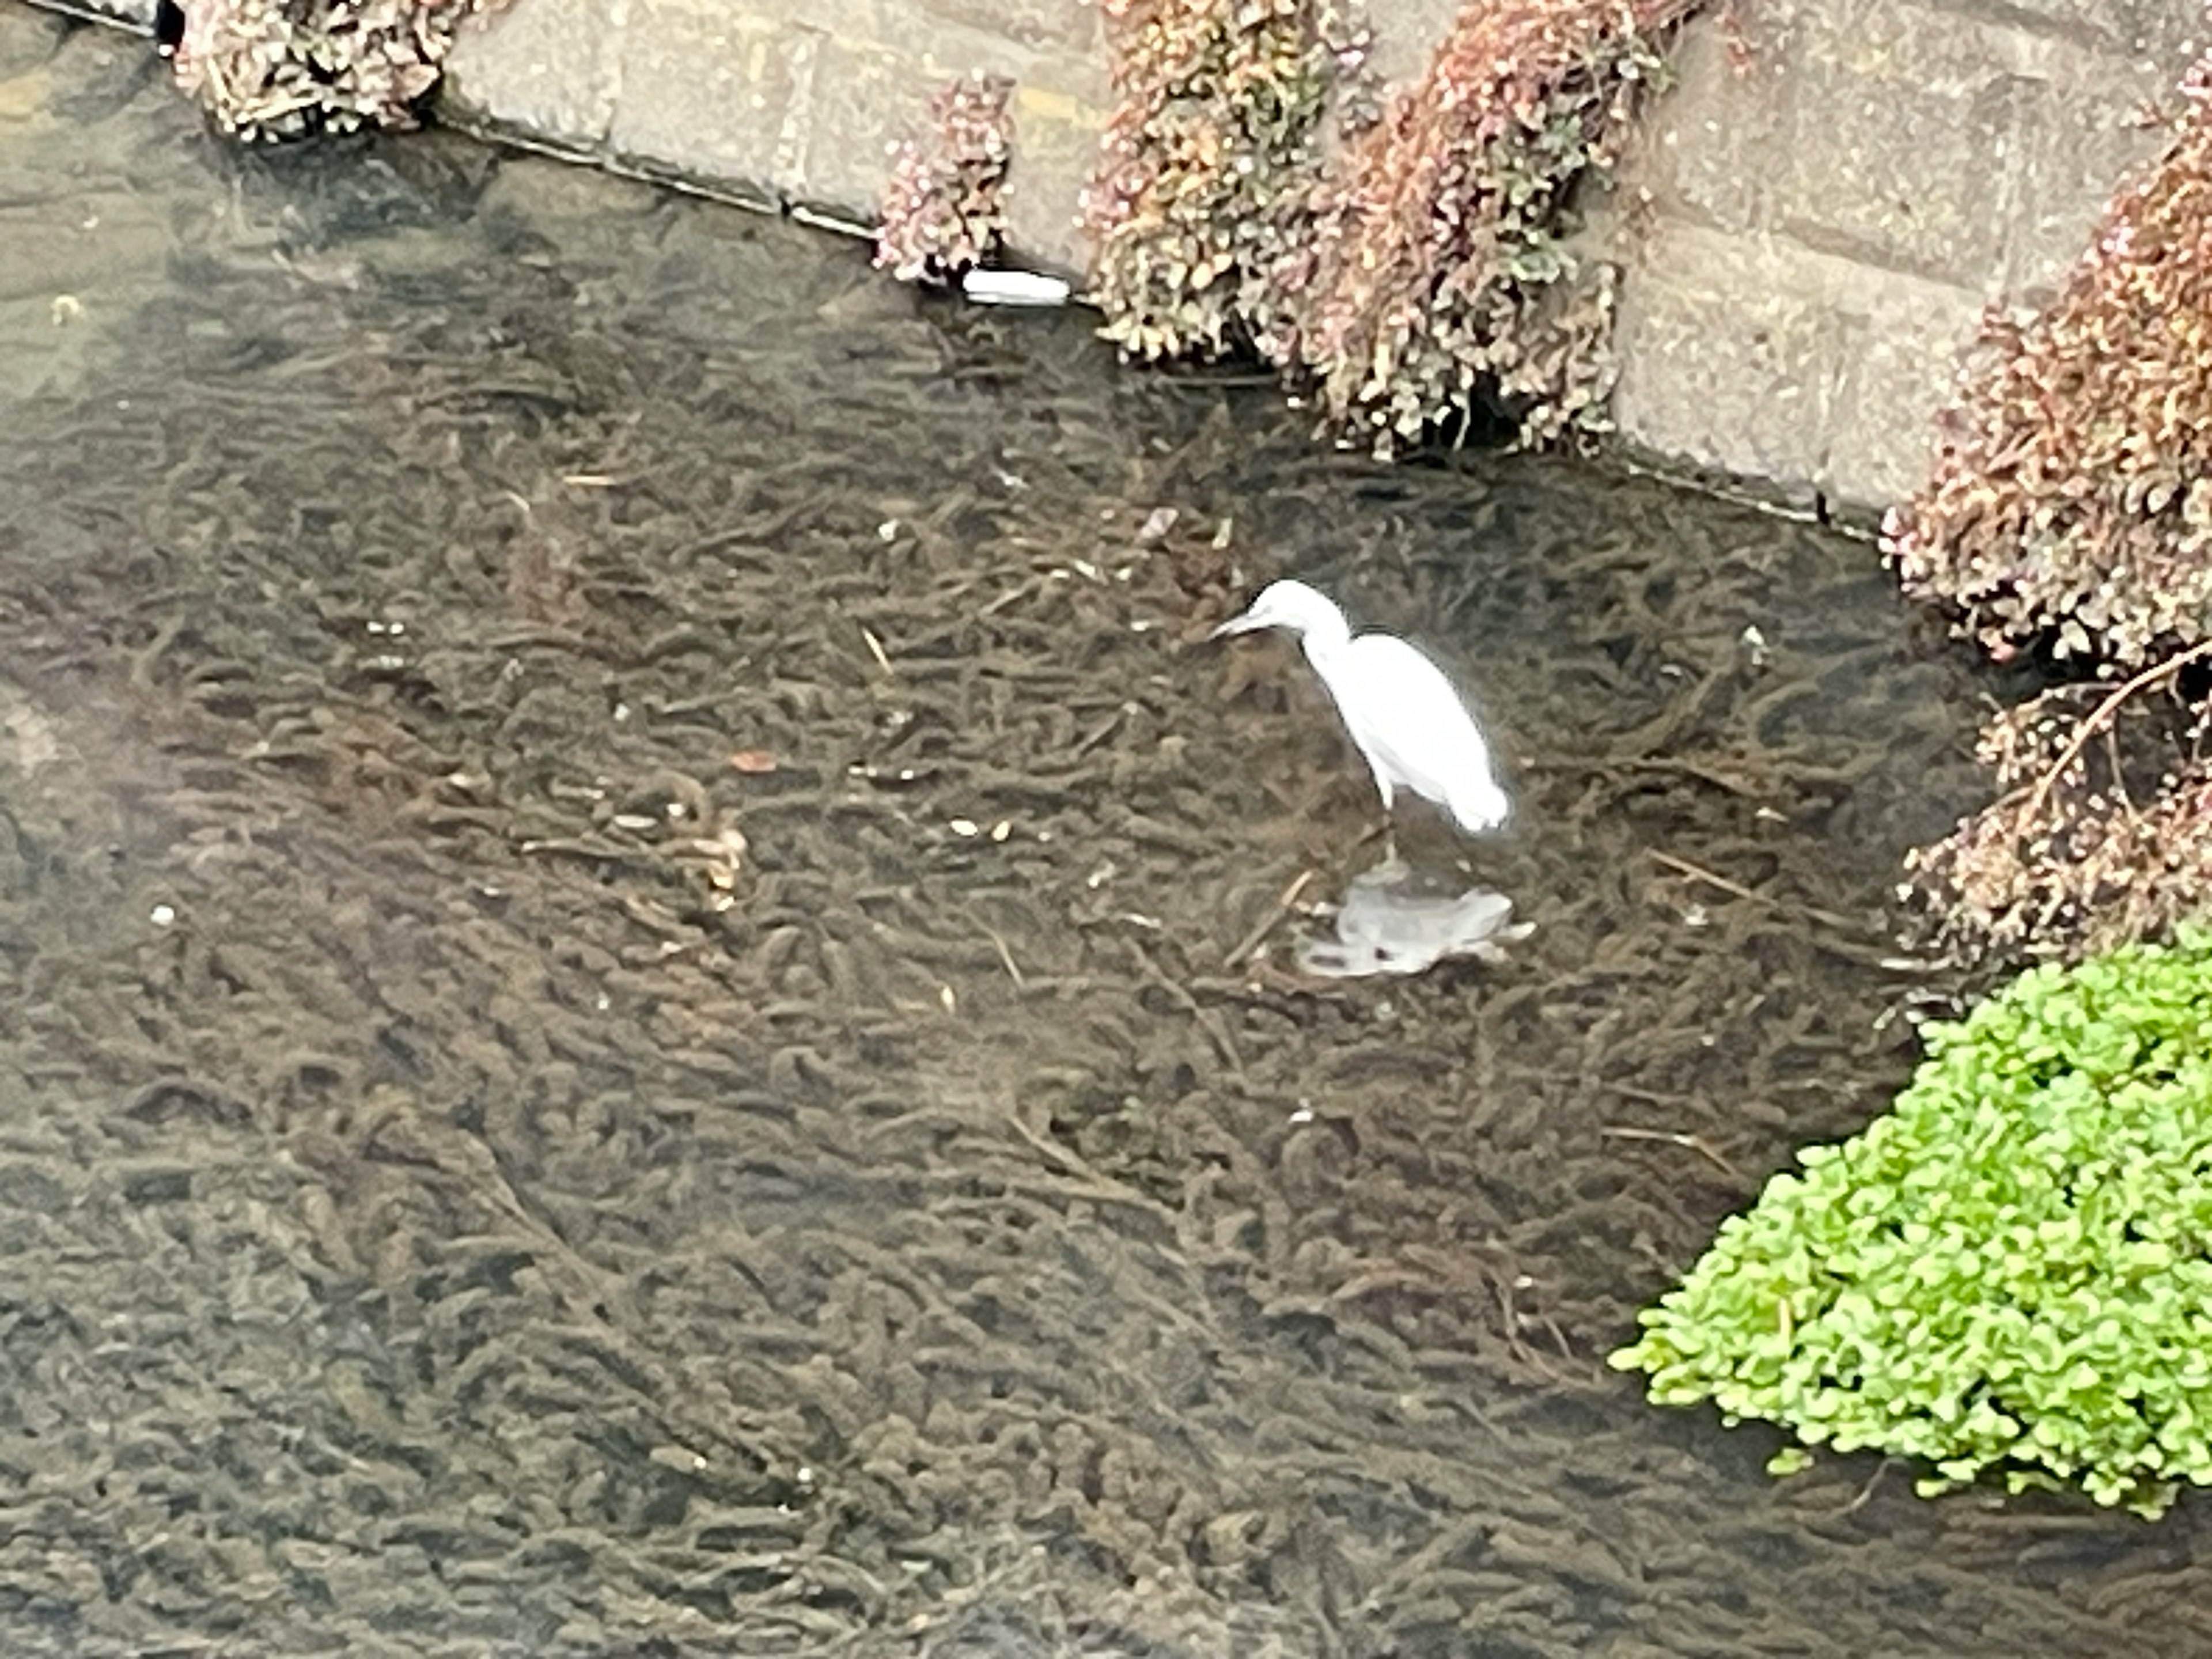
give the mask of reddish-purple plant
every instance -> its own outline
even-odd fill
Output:
[[[2162,155],[2120,188],[2052,305],[2025,321],[1992,312],[1941,422],[1930,481],[1885,522],[1884,547],[1907,591],[1951,607],[1960,629],[2002,659],[2033,641],[2134,672],[2123,684],[2067,687],[1995,717],[1984,736],[1980,755],[1996,771],[2001,798],[1909,862],[1942,939],[2008,953],[2070,955],[2169,933],[2179,921],[2212,911],[2212,757],[2206,753],[2207,711],[2181,700],[2185,674],[2212,653],[2212,52],[2185,80],[2185,103]]]
[[[196,95],[224,130],[250,138],[283,139],[319,131],[343,131],[365,125],[411,127],[418,102],[434,84],[462,22],[502,9],[511,0],[180,0],[186,24],[173,61],[179,87]]]
[[[1662,44],[1698,0],[1477,0],[1465,8],[1419,80],[1393,96],[1382,120],[1352,139],[1332,161],[1310,204],[1310,223],[1276,281],[1284,300],[1271,351],[1313,382],[1326,417],[1341,431],[1391,453],[1485,398],[1519,417],[1527,443],[1601,429],[1613,373],[1610,346],[1613,270],[1573,248],[1577,186],[1608,168],[1640,95],[1662,69]]]
[[[1331,69],[1321,0],[1103,0],[1116,97],[1104,137],[1100,168],[1085,198],[1085,222],[1097,249],[1088,291],[1105,314],[1104,333],[1129,355],[1147,359],[1215,356],[1248,342],[1273,309],[1273,276],[1294,235],[1298,204],[1313,174],[1312,143]]]
[[[2050,634],[2059,654],[2097,655],[2132,668],[2212,631],[2212,56],[2204,58],[2185,82],[2185,106],[2163,155],[2118,191],[2053,304],[2024,322],[1992,309],[1953,403],[1941,416],[1930,480],[1885,524],[1884,548],[1908,592],[1956,608],[1960,628],[1999,655]]]
[[[874,261],[902,280],[949,283],[999,252],[1006,231],[1002,196],[1011,154],[1010,100],[1015,83],[1007,76],[978,71],[948,84],[932,99],[927,137],[902,143],[881,210]]]

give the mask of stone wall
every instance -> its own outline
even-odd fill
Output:
[[[927,100],[942,84],[975,69],[1012,76],[1016,166],[1007,205],[1025,257],[1074,274],[1085,263],[1074,222],[1103,122],[1108,77],[1097,8],[1072,0],[519,0],[509,13],[465,39],[448,65],[447,100],[462,118],[524,132],[555,145],[814,210],[844,222],[871,225],[896,141],[920,132]]]
[[[2130,166],[2156,152],[2156,139],[2136,118],[2147,100],[2166,100],[2204,33],[2200,0],[1747,0],[1737,68],[1722,28],[1709,21],[1691,30],[1679,55],[1680,76],[1622,176],[1625,189],[1650,191],[1651,223],[1623,285],[1617,417],[1625,434],[1649,449],[1776,484],[1786,493],[1871,506],[1910,492],[1924,475],[1930,425],[1989,296],[2036,301],[2084,246],[2100,207]]]
[[[1929,425],[1987,297],[2035,298],[2078,251],[2112,185],[2156,141],[2136,119],[2145,100],[2166,98],[2207,27],[2202,0],[1735,0],[1732,28],[1713,15],[1692,26],[1680,47],[1679,82],[1656,102],[1615,198],[1629,268],[1622,298],[1618,422],[1631,443],[1670,459],[1759,481],[1792,500],[1873,507],[1911,490],[1923,471]],[[1086,257],[1074,222],[1109,98],[1100,16],[1087,0],[517,0],[511,11],[464,40],[449,65],[446,104],[459,118],[591,157],[713,185],[763,204],[801,207],[859,228],[871,222],[895,140],[918,131],[929,95],[951,78],[979,68],[1013,76],[1016,160],[1008,204],[1019,252],[1036,264],[1078,273]],[[1461,0],[1367,0],[1384,75],[1415,74]],[[153,0],[103,0],[125,14],[149,9]]]

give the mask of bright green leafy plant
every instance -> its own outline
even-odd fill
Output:
[[[2066,969],[2051,963],[2029,971],[1961,1022],[1927,1028],[1928,1057],[1892,1111],[1849,1142],[1802,1152],[1802,1172],[1774,1176],[1753,1210],[1729,1219],[1682,1284],[1642,1315],[1642,1339],[1611,1357],[1616,1368],[1646,1371],[1655,1403],[1716,1402],[1729,1423],[1757,1417],[1790,1427],[1805,1446],[1876,1449],[1923,1462],[1923,1496],[2000,1474],[2012,1489],[2073,1480],[2101,1504],[2160,1514],[2183,1483],[2212,1484],[2212,933],[2185,929],[2172,945],[2130,945]],[[1776,1461],[1777,1474],[1803,1465],[1793,1447]]]

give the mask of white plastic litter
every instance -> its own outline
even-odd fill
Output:
[[[1026,307],[1056,307],[1068,304],[1072,293],[1071,284],[1063,279],[1035,273],[1010,270],[970,268],[963,276],[963,292],[970,301],[981,304]]]

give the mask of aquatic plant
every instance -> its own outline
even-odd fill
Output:
[[[1276,270],[1295,238],[1315,165],[1315,139],[1334,64],[1320,0],[1103,0],[1115,100],[1104,132],[1099,170],[1085,195],[1084,222],[1096,248],[1088,292],[1104,313],[1103,333],[1130,356],[1147,360],[1214,356],[1249,344],[1267,326],[1276,303]]]
[[[511,0],[183,0],[184,27],[173,58],[179,87],[195,94],[224,130],[250,139],[284,139],[320,131],[345,131],[362,126],[404,127],[415,125],[419,103],[434,87],[462,22],[502,9]]]
[[[1753,1210],[1731,1218],[1680,1286],[1641,1315],[1641,1340],[1611,1356],[1615,1368],[1648,1372],[1653,1401],[1681,1406],[1712,1400],[1729,1424],[1755,1417],[1789,1427],[1800,1441],[1770,1465],[1778,1474],[1804,1465],[1807,1447],[1877,1450],[1919,1461],[1926,1497],[1999,1473],[2010,1488],[2076,1482],[2100,1504],[2159,1514],[2183,1484],[2212,1484],[2212,933],[2185,929],[2174,945],[2129,945],[2070,969],[2039,965],[1959,1022],[1926,1027],[1928,1056],[1892,1111],[1850,1141],[1800,1152],[1801,1172],[1776,1175]]]
[[[998,252],[1006,235],[1006,216],[1002,197],[1012,145],[1009,103],[1015,82],[1008,76],[977,71],[948,83],[932,99],[926,137],[902,142],[882,204],[873,262],[904,281],[951,282]]]
[[[1310,225],[1274,279],[1283,299],[1270,352],[1311,383],[1329,424],[1388,456],[1443,424],[1464,421],[1470,402],[1480,396],[1516,419],[1526,444],[1602,430],[1615,368],[1610,347],[1615,268],[1576,247],[1577,191],[1607,172],[1642,93],[1661,75],[1665,37],[1697,7],[1694,0],[1480,0],[1462,10],[1421,78],[1392,97],[1383,118],[1337,152],[1306,205]]]
[[[2058,657],[2094,658],[2112,678],[2136,671],[2114,698],[2101,687],[2063,689],[1995,718],[1981,745],[2006,795],[1911,863],[1943,938],[2003,950],[2069,953],[2157,933],[2212,907],[2212,775],[2203,752],[2203,716],[2172,706],[2199,641],[2212,635],[2212,52],[2191,67],[2163,155],[2121,187],[2051,305],[2024,319],[1992,309],[1939,426],[1933,473],[1920,492],[1887,518],[1883,545],[1906,591],[1950,607],[1958,628],[2001,659],[2045,641]],[[2154,686],[2169,706],[2124,722],[2122,703]]]

